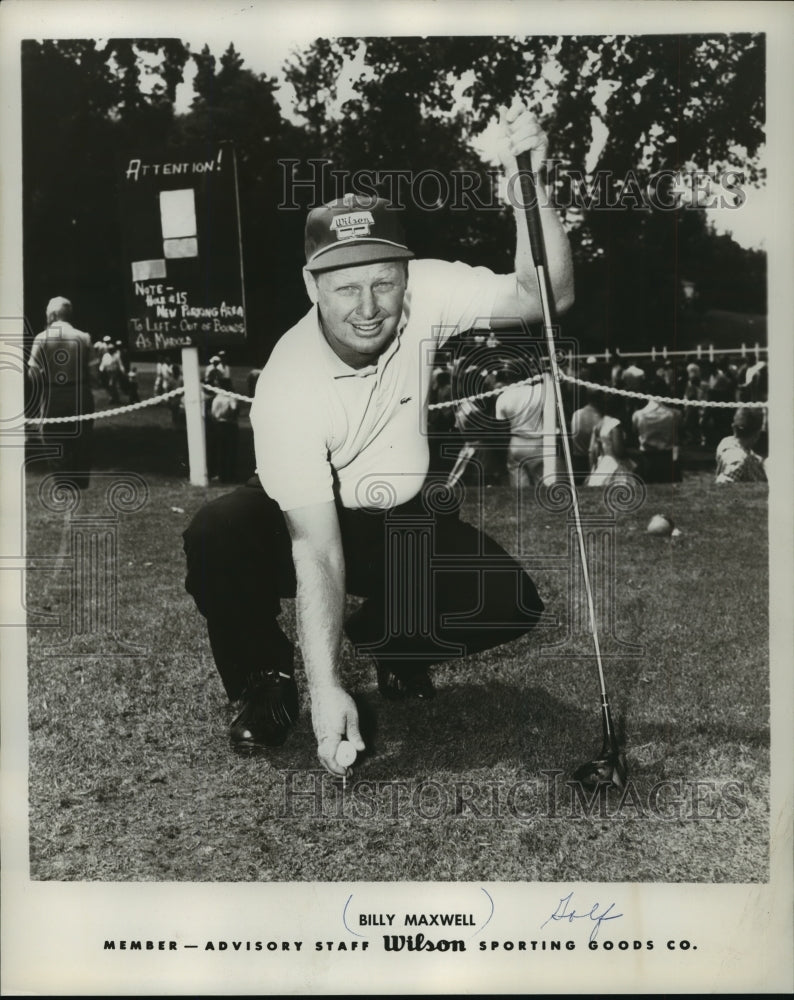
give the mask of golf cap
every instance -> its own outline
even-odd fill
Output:
[[[220,362],[220,357],[217,355],[213,355],[210,359],[211,364]]]
[[[343,197],[311,211],[307,218],[305,230],[306,270],[316,272],[384,261],[410,259],[415,256],[406,245],[399,211],[390,208],[387,200],[366,196],[348,194]]]
[[[112,343],[112,341],[111,337],[107,335],[103,337],[103,343],[107,343],[108,344]]]
[[[733,419],[733,428],[743,434],[752,434],[761,430],[763,426],[763,414],[759,408],[740,407],[737,411]]]

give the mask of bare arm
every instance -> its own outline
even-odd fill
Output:
[[[312,720],[321,763],[334,774],[343,775],[348,771],[336,762],[335,755],[340,741],[346,737],[360,751],[365,748],[359,732],[357,709],[352,699],[342,687],[338,670],[345,600],[345,567],[337,512],[333,501],[288,511],[285,516],[292,543],[292,551],[297,581],[296,599],[298,634],[308,681],[312,710]]]
[[[509,110],[502,109],[500,120],[504,133],[502,160],[507,182],[507,197],[513,208],[516,224],[515,283],[498,297],[494,309],[494,318],[522,317],[527,323],[542,319],[536,272],[532,257],[521,194],[521,188],[516,156],[529,151],[536,177],[547,157],[548,139],[533,116],[517,98]],[[551,205],[549,195],[538,179],[537,192],[551,288],[557,313],[562,313],[572,305],[574,300],[573,266],[569,242],[558,214]]]

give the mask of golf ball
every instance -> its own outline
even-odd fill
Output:
[[[664,515],[656,514],[651,519],[646,529],[648,533],[656,535],[669,536],[673,528],[673,523],[671,519]]]
[[[342,740],[339,745],[336,752],[335,757],[338,764],[343,767],[351,766],[355,762],[357,755],[355,747],[348,740]]]

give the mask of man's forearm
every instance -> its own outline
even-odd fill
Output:
[[[297,578],[296,607],[298,635],[310,691],[339,683],[338,662],[344,613],[345,585],[343,561],[327,555],[320,556],[299,543],[293,546],[293,556]]]
[[[557,311],[562,313],[573,303],[574,291],[573,262],[568,238],[564,230],[558,213],[549,201],[549,195],[543,186],[538,184],[537,194],[548,267],[548,272]],[[516,240],[515,271],[517,282],[529,295],[536,295],[537,279],[530,246],[527,226],[523,214],[520,185],[517,179],[510,189],[516,220]]]

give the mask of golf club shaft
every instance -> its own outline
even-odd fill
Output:
[[[562,396],[560,372],[555,348],[550,289],[545,262],[545,246],[538,202],[538,194],[529,154],[522,154],[517,157],[525,219],[527,224],[530,246],[536,273],[551,373],[567,475],[571,491],[572,505],[588,608],[589,619],[600,684],[602,718],[605,731],[610,741],[614,738],[614,734],[605,683],[586,548],[573,470],[572,458],[566,429],[567,425]]]

